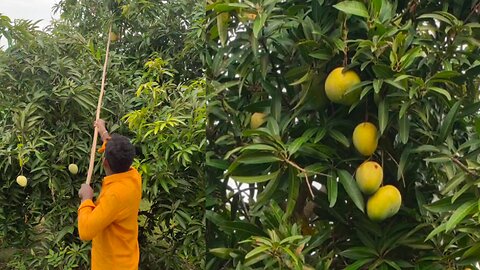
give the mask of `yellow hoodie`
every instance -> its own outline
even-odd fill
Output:
[[[137,270],[139,261],[138,228],[138,214],[142,191],[141,177],[136,169],[130,168],[127,172],[109,175],[105,177],[102,184],[101,192],[94,204],[91,199],[86,200],[79,206],[78,213],[78,227],[80,239],[85,240],[92,240],[91,263],[91,270]]]

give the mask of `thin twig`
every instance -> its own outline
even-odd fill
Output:
[[[348,63],[348,47],[347,42],[348,34],[347,21],[347,17],[345,17],[345,19],[343,23],[343,30],[342,28],[343,34],[342,32],[343,37],[342,38],[345,44],[344,51],[343,67],[346,67]]]
[[[387,153],[393,161],[397,166],[398,168],[399,166],[399,162],[397,162],[393,156],[387,151],[386,151]],[[406,186],[406,184],[403,172],[403,169],[401,172],[401,176],[404,186],[405,188]]]
[[[243,199],[243,196],[239,196],[239,200],[241,201],[241,207],[244,212],[246,218],[250,223],[251,221],[250,217],[248,213],[249,212]],[[236,187],[237,185],[237,190],[240,190],[240,186],[238,182],[235,181]],[[241,195],[244,192],[240,192]]]
[[[469,22],[468,21],[473,14],[476,13],[480,13],[480,3],[479,3],[475,5],[472,9],[468,16],[466,17],[465,22]]]
[[[479,175],[476,171],[470,169],[459,160],[457,158],[453,157],[450,159],[462,169],[471,175],[476,177],[480,177],[480,173]]]
[[[312,199],[314,199],[314,196],[313,191],[309,182],[309,180],[308,176],[307,171],[299,166],[295,163],[288,159],[285,159],[286,162],[294,167],[300,171],[305,175],[307,186],[308,188]]]
[[[367,97],[365,104],[365,122],[368,122],[368,99]]]

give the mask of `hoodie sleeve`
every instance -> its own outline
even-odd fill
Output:
[[[85,241],[92,240],[98,233],[102,231],[114,221],[117,213],[120,211],[120,205],[117,199],[114,195],[103,195],[96,207],[92,200],[86,200],[79,206],[78,213],[78,227],[80,239]]]

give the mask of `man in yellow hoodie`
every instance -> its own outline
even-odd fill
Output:
[[[135,149],[126,137],[116,134],[109,135],[104,121],[100,119],[94,123],[104,144],[98,152],[104,152],[103,164],[106,174],[103,180],[100,193],[94,204],[93,199],[93,188],[83,183],[79,191],[81,203],[78,209],[78,227],[80,238],[85,241],[92,240],[91,265],[91,270],[137,270],[139,262],[138,223],[138,214],[142,190],[141,178],[137,170],[131,167],[135,154]]]

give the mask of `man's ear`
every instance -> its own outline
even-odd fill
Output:
[[[107,159],[104,157],[103,160],[103,166],[109,169],[110,169],[110,167]]]

